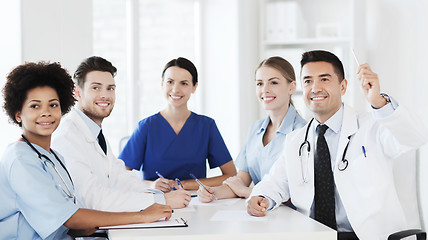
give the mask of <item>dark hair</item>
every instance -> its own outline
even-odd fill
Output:
[[[59,63],[51,63],[42,61],[37,63],[31,62],[20,65],[13,69],[8,75],[5,85],[3,89],[4,101],[3,107],[11,121],[21,126],[21,123],[17,122],[15,118],[15,114],[20,111],[21,111],[29,90],[39,87],[47,86],[55,89],[58,94],[62,115],[70,111],[71,107],[74,105],[75,101],[73,94],[74,84],[67,70],[63,69]]]
[[[337,56],[330,52],[322,50],[313,50],[315,51],[310,51],[303,53],[301,61],[301,69],[302,69],[304,65],[310,62],[326,62],[331,63],[333,67],[335,72],[338,76],[339,82],[342,82],[345,77],[344,69],[342,63]]]
[[[92,56],[82,61],[75,72],[73,76],[75,80],[77,85],[81,88],[83,88],[86,78],[85,80],[86,76],[89,72],[95,71],[108,72],[114,77],[115,76],[117,71],[116,67],[113,66],[112,63],[105,59],[101,57],[96,56]]]
[[[279,71],[284,78],[290,83],[294,81],[295,83],[296,79],[295,74],[293,67],[288,61],[283,58],[278,56],[274,56],[266,59],[261,62],[256,69],[256,73],[259,68],[266,66],[271,67]],[[290,96],[290,104],[294,105]]]
[[[190,73],[192,77],[192,82],[195,86],[198,81],[198,75],[197,70],[193,63],[189,60],[185,58],[181,57],[179,57],[179,58],[171,60],[166,64],[162,73],[162,80],[164,77],[165,72],[169,67],[176,66],[182,68],[186,70]]]

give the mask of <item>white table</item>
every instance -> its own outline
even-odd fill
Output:
[[[156,239],[190,240],[195,239],[201,240],[250,239],[265,240],[282,239],[305,240],[310,239],[325,240],[337,238],[337,232],[288,207],[284,206],[269,212],[266,217],[255,219],[246,214],[245,199],[240,199],[233,203],[227,200],[219,200],[215,203],[211,205],[191,205],[184,209],[175,210],[173,214],[173,218],[177,218],[182,217],[187,220],[189,226],[177,228],[141,229],[131,229],[109,230],[109,240]],[[234,213],[236,217],[231,217],[225,219],[224,215],[219,215],[220,212],[225,213]],[[191,201],[199,202],[196,198]]]

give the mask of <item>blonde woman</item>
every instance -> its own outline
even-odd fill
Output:
[[[209,193],[200,187],[197,194],[202,202],[209,202],[214,199],[213,194],[219,199],[238,197],[248,198],[252,189],[249,187],[251,183],[257,184],[269,170],[278,157],[287,134],[296,129],[304,126],[305,122],[301,116],[296,111],[292,104],[291,95],[296,91],[296,83],[295,74],[292,66],[287,60],[276,56],[263,60],[256,69],[255,77],[256,91],[256,95],[262,107],[268,112],[268,116],[264,119],[256,121],[249,129],[246,143],[236,159],[235,163],[239,170],[238,174],[225,180],[222,185],[215,187],[208,187]]]

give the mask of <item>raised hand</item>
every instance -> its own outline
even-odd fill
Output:
[[[360,81],[361,86],[364,93],[368,102],[375,108],[380,108],[386,105],[386,100],[380,94],[380,87],[378,75],[371,70],[370,66],[366,63],[361,65],[360,65],[357,72],[358,78]]]

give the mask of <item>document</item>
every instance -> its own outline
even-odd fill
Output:
[[[98,228],[104,230],[113,229],[131,229],[152,228],[161,228],[182,227],[188,227],[187,222],[187,221],[182,218],[174,218],[167,221],[158,221],[151,223],[132,224],[111,226],[102,227]]]

